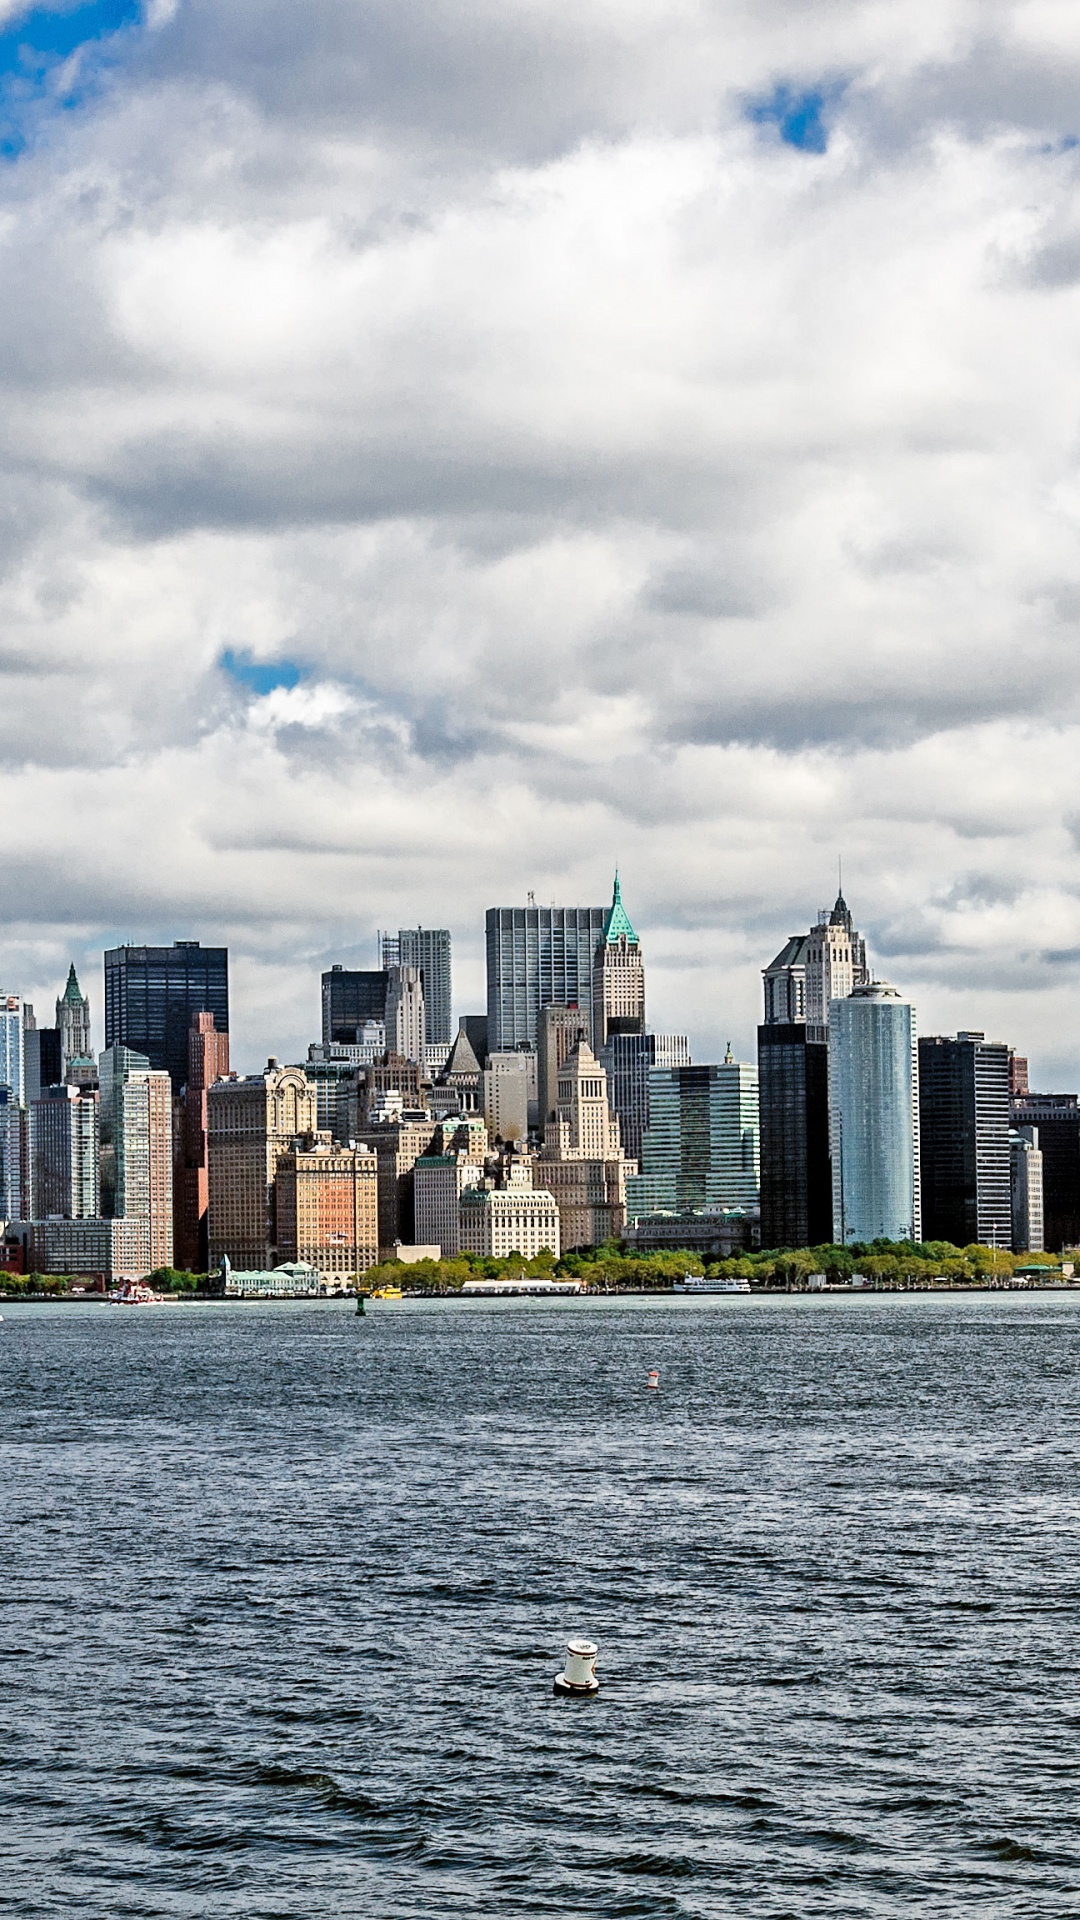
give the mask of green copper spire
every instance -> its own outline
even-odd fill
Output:
[[[63,997],[63,1001],[73,1004],[77,1004],[81,1006],[83,998],[79,985],[74,964],[71,962],[67,982]]]
[[[613,944],[623,935],[630,944],[638,944],[637,936],[622,903],[620,880],[616,869],[614,882],[613,901],[605,922],[603,937],[606,943]]]

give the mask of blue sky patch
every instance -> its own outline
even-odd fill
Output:
[[[804,151],[822,154],[827,150],[828,132],[823,116],[827,107],[836,96],[836,89],[815,88],[800,90],[779,82],[770,95],[751,104],[748,110],[748,118],[756,124],[775,126],[784,142]]]
[[[299,683],[302,670],[298,664],[289,660],[257,662],[246,651],[236,652],[227,648],[221,656],[219,663],[224,672],[240,685],[260,696],[265,695],[280,687],[291,689]]]
[[[53,97],[56,108],[69,111],[83,103],[115,51],[116,36],[141,25],[143,14],[142,0],[73,0],[68,5],[31,7],[0,30],[0,153],[13,157],[26,147],[28,118],[46,97],[52,73],[80,49],[86,52],[69,89]]]

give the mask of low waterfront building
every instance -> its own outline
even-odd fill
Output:
[[[149,1221],[144,1217],[128,1219],[99,1218],[53,1219],[32,1222],[10,1230],[26,1244],[28,1270],[44,1273],[91,1274],[118,1281],[143,1279],[152,1269]]]
[[[225,1257],[218,1270],[224,1295],[235,1298],[300,1297],[317,1296],[331,1289],[311,1264],[300,1261],[287,1262],[270,1269],[236,1270]]]
[[[687,1251],[713,1259],[729,1258],[757,1248],[760,1243],[760,1215],[756,1209],[699,1209],[676,1213],[655,1213],[638,1218],[625,1232],[626,1245],[635,1253]]]

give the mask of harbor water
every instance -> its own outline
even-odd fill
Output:
[[[1080,1295],[383,1303],[358,1320],[349,1304],[10,1305],[0,1328],[0,1714],[1,1914],[87,1920],[431,1920],[458,1916],[651,1917],[1075,1916],[1080,1909],[1075,1783],[1080,1717]],[[574,1634],[599,1643],[597,1697],[560,1698],[551,1685]]]

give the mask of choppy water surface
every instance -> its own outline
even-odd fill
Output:
[[[0,1584],[0,1912],[24,1915],[273,1917],[566,1916],[1071,1915],[1080,1911],[1075,1795],[1080,1714],[1078,1415],[1080,1297],[409,1305],[354,1316],[340,1306],[5,1307],[0,1336],[2,1580]],[[602,1695],[590,1703],[551,1694],[565,1633],[579,1629],[601,1642]]]

